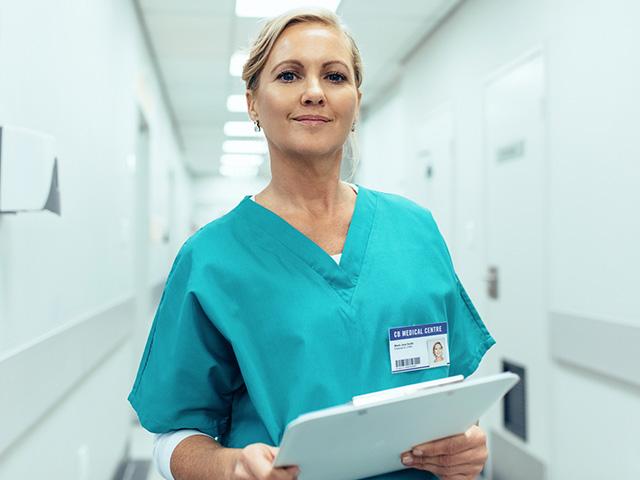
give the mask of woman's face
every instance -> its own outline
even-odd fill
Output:
[[[433,352],[436,357],[441,357],[443,352],[443,348],[441,344],[440,343],[436,343],[433,348]]]
[[[343,146],[358,112],[360,95],[355,83],[350,51],[342,32],[318,23],[301,23],[287,28],[277,40],[260,75],[256,92],[247,91],[249,113],[253,120],[259,120],[271,149],[275,148],[285,154],[295,156],[320,156],[333,154]],[[304,116],[314,116],[316,119],[305,119]]]

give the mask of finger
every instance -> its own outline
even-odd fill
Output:
[[[292,480],[296,478],[296,475],[284,468],[273,468],[270,462],[255,461],[255,462],[249,465],[251,472],[256,479],[261,480]],[[292,469],[296,467],[288,467]]]
[[[445,438],[417,445],[418,446],[413,447],[410,453],[415,456],[428,456],[449,455],[454,454],[467,449],[466,447],[468,440],[464,434],[454,436]]]
[[[445,466],[434,464],[421,463],[413,466],[415,468],[428,471],[433,473],[442,479],[460,475],[467,479],[475,479],[478,474],[482,471],[482,467],[476,464],[472,464],[449,466]]]
[[[295,479],[299,474],[300,470],[298,466],[292,465],[293,466],[279,467],[277,468],[283,470],[290,476],[287,478]],[[279,448],[266,445],[269,451],[272,456],[272,464],[278,453]]]
[[[460,465],[475,465],[481,468],[486,462],[488,455],[487,449],[475,449],[452,455],[444,455],[432,457],[420,457],[414,456],[409,453],[402,454],[401,459],[402,463],[407,466],[420,467],[424,465],[442,467],[454,467]]]
[[[450,455],[481,446],[486,444],[486,436],[480,428],[474,425],[464,433],[450,437],[425,443],[415,446],[412,450],[412,454],[416,456],[427,456]]]
[[[252,450],[252,453],[245,459],[245,463],[251,475],[260,480],[291,480],[295,477],[284,469],[280,468],[273,468],[272,463],[274,458],[273,447],[263,444],[256,444]]]
[[[286,472],[291,476],[289,477],[295,480],[298,476],[300,474],[300,470],[298,466],[293,466],[289,467],[285,467]]]
[[[452,466],[470,464],[484,465],[488,455],[487,449],[483,447],[479,447],[456,454],[452,455],[443,455],[431,457],[429,456],[418,456],[414,457],[414,463],[419,464],[430,464],[444,466]]]

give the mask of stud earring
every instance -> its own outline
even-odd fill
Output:
[[[261,131],[261,127],[260,126],[259,120],[255,120],[254,123],[254,130],[255,132],[259,132]]]

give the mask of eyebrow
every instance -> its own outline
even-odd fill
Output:
[[[280,62],[271,70],[271,74],[272,73],[284,64],[294,64],[300,67],[304,68],[304,65],[299,61],[294,59],[291,59]],[[349,71],[349,67],[343,62],[339,60],[332,60],[323,63],[322,66],[324,68],[329,65],[336,63],[340,64],[346,68]]]

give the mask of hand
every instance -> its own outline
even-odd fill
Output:
[[[240,451],[233,470],[233,480],[295,480],[300,471],[297,466],[273,468],[272,463],[279,449],[262,443],[255,443],[247,446]]]
[[[474,425],[463,434],[417,445],[410,452],[404,452],[401,456],[403,463],[414,468],[431,472],[438,476],[442,480],[474,480],[481,471],[488,457],[488,452],[486,444],[486,435],[482,429]],[[404,459],[412,461],[407,463]]]

